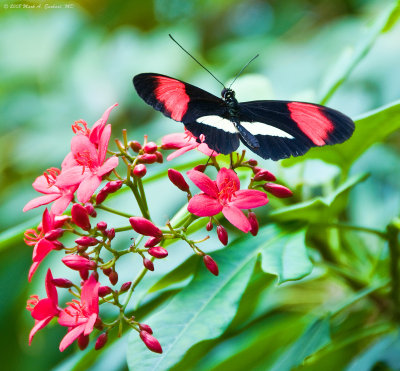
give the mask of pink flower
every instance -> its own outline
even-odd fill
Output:
[[[45,285],[46,286],[47,298],[39,300],[37,296],[31,296],[31,299],[28,300],[26,308],[30,311],[32,316],[35,320],[35,324],[31,331],[29,335],[29,345],[31,345],[32,340],[37,331],[43,328],[51,321],[53,317],[58,316],[61,309],[58,306],[58,296],[56,286],[52,283],[53,277],[50,269],[49,269],[46,276]]]
[[[167,157],[168,162],[169,161],[193,149],[197,149],[201,152],[208,156],[212,156],[214,157],[218,155],[218,153],[210,149],[204,141],[204,135],[199,136],[200,142],[198,142],[196,137],[189,131],[185,128],[185,133],[176,133],[167,135],[162,138],[162,149],[178,149]]]
[[[259,207],[268,203],[267,195],[264,192],[250,189],[240,190],[240,182],[236,173],[230,169],[222,168],[218,173],[216,182],[212,181],[207,175],[195,170],[191,170],[187,172],[188,177],[192,180],[194,184],[204,192],[191,198],[188,205],[188,211],[200,217],[217,215],[221,211],[229,222],[242,231],[246,233],[250,231],[251,227],[250,223],[245,215],[240,209],[249,209]]]
[[[54,217],[46,208],[43,214],[39,234],[36,230],[32,229],[27,230],[24,235],[25,239],[24,240],[27,245],[34,245],[33,254],[32,258],[33,262],[29,271],[28,279],[30,282],[33,275],[42,261],[47,255],[50,251],[58,248],[58,240],[49,240],[44,236],[51,236],[50,232],[55,229],[55,222]]]
[[[36,179],[33,184],[33,188],[37,191],[45,195],[36,198],[28,202],[23,209],[24,212],[40,206],[48,204],[54,201],[50,212],[54,215],[61,215],[66,209],[73,198],[75,190],[79,187],[76,185],[63,186],[56,183],[61,171],[56,168],[50,168],[42,175],[37,178]],[[69,164],[67,160],[66,165]]]
[[[96,280],[92,274],[84,284],[81,293],[81,301],[73,300],[70,302],[68,307],[61,311],[58,321],[60,325],[69,327],[69,331],[62,340],[59,347],[61,352],[65,350],[70,345],[82,334],[85,336],[89,335],[92,331],[99,314],[99,300],[98,291],[100,284]]]
[[[106,125],[103,130],[99,140],[98,147],[90,140],[88,136],[80,134],[75,136],[71,142],[71,152],[73,157],[77,164],[61,172],[57,179],[56,185],[60,187],[79,185],[77,189],[77,198],[82,204],[88,201],[100,184],[104,175],[112,171],[118,164],[118,158],[114,156],[106,160],[105,158],[109,141],[111,134],[111,125]]]

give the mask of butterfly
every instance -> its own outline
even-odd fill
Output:
[[[293,101],[265,100],[244,102],[240,103],[236,100],[234,90],[223,88],[220,98],[197,87],[174,78],[154,73],[143,73],[133,77],[133,84],[139,96],[148,104],[168,117],[184,124],[187,130],[197,137],[204,135],[204,141],[210,149],[223,154],[228,154],[234,151],[239,147],[240,141],[254,153],[265,159],[277,160],[290,157],[303,155],[312,147],[341,143],[350,138],[354,130],[354,122],[344,114],[336,110],[316,104]]]

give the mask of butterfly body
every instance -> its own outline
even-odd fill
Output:
[[[145,73],[134,76],[133,83],[138,94],[147,103],[168,117],[183,123],[190,132],[197,137],[204,136],[204,141],[211,149],[223,154],[228,154],[234,151],[239,147],[240,141],[252,151],[265,159],[276,160],[289,157],[302,155],[312,147],[340,143],[348,139],[354,131],[354,123],[350,118],[339,112],[330,108],[311,103],[269,100],[242,102],[238,102],[232,89],[223,89],[219,98],[195,86],[164,75],[152,73]]]

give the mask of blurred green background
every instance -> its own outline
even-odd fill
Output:
[[[345,81],[326,104],[354,118],[400,99],[400,24],[375,38],[377,25],[393,5],[393,1],[371,0],[248,0],[209,0],[93,1],[67,2],[35,1],[19,2],[2,0],[0,4],[0,170],[0,228],[1,232],[0,267],[1,304],[0,309],[0,348],[3,370],[49,370],[61,364],[60,369],[72,369],[75,362],[74,349],[59,354],[57,344],[64,331],[56,326],[40,331],[30,348],[26,343],[33,322],[24,304],[30,294],[41,292],[45,266],[29,286],[26,279],[32,252],[21,240],[21,231],[38,223],[42,209],[22,214],[23,205],[36,195],[31,186],[32,181],[48,167],[58,166],[69,149],[72,122],[82,118],[92,125],[106,108],[118,101],[119,106],[111,115],[114,137],[127,127],[130,139],[141,140],[144,134],[157,141],[164,134],[182,130],[181,126],[153,111],[138,98],[132,86],[132,76],[144,72],[163,73],[197,85],[219,96],[220,88],[218,83],[178,48],[168,37],[169,32],[223,81],[229,81],[251,57],[259,52],[259,56],[233,86],[239,100],[266,99],[291,99],[318,102],[325,96],[334,79],[359,50],[368,50]],[[220,340],[195,348],[175,370],[195,370],[270,369],[267,359],[290,347],[309,322],[304,313],[316,313],[329,306],[347,290],[342,284],[313,272],[318,277],[280,290],[275,287],[273,276],[260,281],[256,271],[247,300],[257,295],[259,303],[248,326],[232,325]],[[350,174],[369,173],[369,178],[353,190],[348,201],[347,220],[366,227],[383,228],[400,212],[400,136],[397,132],[376,143],[350,166]],[[274,172],[290,187],[297,191],[298,202],[331,192],[342,169],[314,158],[288,167],[267,161],[263,165]],[[126,337],[98,354],[98,363],[77,365],[77,369],[122,370],[126,368]],[[373,343],[374,337],[361,344],[356,343],[339,353],[343,363],[339,362],[335,353],[316,365],[302,366],[306,369],[339,369],[366,370],[362,363],[351,366],[352,359]],[[395,338],[382,338],[374,354],[386,354],[385,362],[380,360],[375,370],[398,369],[400,342]],[[388,255],[383,243],[372,237],[353,236],[351,242],[356,250],[367,248],[382,260]],[[161,223],[176,211],[175,199],[165,200],[159,193],[150,200]],[[353,274],[361,274],[365,255],[354,256]],[[357,309],[357,319],[368,321],[370,302]],[[164,183],[155,183],[152,188],[155,194]],[[360,322],[348,323],[350,333]],[[195,153],[185,160],[199,158]],[[275,290],[272,296],[267,295],[267,290]]]

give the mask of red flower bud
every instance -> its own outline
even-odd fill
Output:
[[[219,239],[222,244],[226,246],[228,243],[228,235],[226,229],[221,225],[220,224],[217,228],[217,234]]]
[[[153,334],[153,331],[149,325],[141,323],[139,323],[139,326],[140,330],[148,332],[149,334]]]
[[[265,183],[263,186],[264,190],[279,198],[287,198],[292,196],[293,194],[291,190],[286,187],[283,186],[283,185],[271,183]]]
[[[75,243],[82,246],[94,246],[98,244],[99,242],[96,238],[88,236],[83,236],[75,240]]]
[[[131,286],[132,282],[130,281],[128,281],[121,285],[120,292],[125,292],[129,290]]]
[[[152,154],[156,152],[157,150],[157,144],[154,142],[148,142],[143,148],[144,152],[150,154]]]
[[[108,286],[100,286],[98,290],[98,295],[101,297],[103,297],[111,293],[112,291],[112,289]]]
[[[106,276],[109,276],[112,271],[112,269],[110,268],[105,268],[104,267],[103,272]]]
[[[90,216],[95,217],[97,216],[97,213],[93,205],[94,204],[87,202],[84,206]]]
[[[98,225],[96,225],[98,230],[103,231],[107,228],[107,223],[103,221],[101,221],[96,224]]]
[[[89,343],[89,336],[82,333],[78,338],[77,341],[79,349],[81,350],[85,350]]]
[[[209,231],[211,231],[213,229],[213,225],[212,221],[209,221],[206,226],[206,230]]]
[[[157,155],[155,154],[143,154],[138,156],[138,161],[142,163],[149,164],[155,163],[157,160]]]
[[[96,197],[96,204],[98,205],[102,203],[107,198],[108,194],[109,193],[103,190],[100,190]]]
[[[78,255],[69,255],[62,258],[62,262],[68,267],[74,270],[90,270],[95,268],[96,266],[96,262],[83,257]]]
[[[159,259],[166,258],[164,257],[168,256],[168,251],[164,248],[160,246],[156,246],[158,247],[151,247],[148,251],[149,254],[154,257]]]
[[[70,220],[70,216],[66,215],[58,215],[60,216],[55,216],[54,221],[54,228],[61,228],[64,224]]]
[[[156,153],[155,151],[155,156],[156,154],[157,158],[156,162],[159,163],[163,163],[163,156],[161,152],[157,151]]]
[[[100,334],[96,341],[95,346],[95,350],[98,350],[102,348],[106,343],[108,339],[108,337],[107,332]]]
[[[81,282],[81,286],[83,286],[85,280],[86,281],[88,279],[89,275],[89,271],[86,269],[83,269],[79,270],[80,277],[81,277],[83,281]]]
[[[146,242],[144,246],[145,247],[153,247],[157,245],[161,240],[160,238],[156,237],[150,237]]]
[[[134,152],[139,152],[142,148],[141,144],[137,141],[131,141],[130,140],[129,145]]]
[[[114,228],[110,228],[110,229],[105,231],[105,233],[109,240],[112,240],[115,236],[115,230]]]
[[[62,236],[64,232],[64,230],[60,228],[58,228],[50,231],[45,234],[45,239],[52,241],[56,240]]]
[[[251,166],[257,166],[258,163],[257,160],[253,159],[250,159],[246,162]]]
[[[52,278],[52,283],[56,286],[60,288],[69,288],[73,286],[73,284],[70,280],[63,278],[54,278],[53,280]]]
[[[55,250],[60,250],[64,249],[64,245],[60,242],[56,240],[54,241],[52,241],[52,243],[54,247]]]
[[[79,227],[87,231],[91,229],[91,226],[88,214],[88,212],[82,205],[78,204],[74,204],[72,207],[71,212],[72,221]]]
[[[97,282],[99,278],[99,275],[97,271],[93,271],[92,274],[92,275],[95,279]]]
[[[254,180],[257,181],[275,181],[276,179],[275,175],[268,171],[269,170],[262,169],[255,173]]]
[[[111,181],[107,183],[103,189],[108,193],[108,194],[113,193],[117,191],[122,187],[123,183],[123,181],[119,180],[115,181]]]
[[[116,271],[112,271],[109,275],[109,277],[108,275],[111,284],[114,285],[118,282],[118,273]]]
[[[198,171],[203,172],[205,171],[207,166],[203,164],[200,164],[193,168],[193,170],[197,170]]]
[[[249,212],[248,215],[248,219],[250,223],[251,229],[250,228],[250,233],[254,236],[256,236],[258,232],[259,228],[259,224],[256,216],[254,212]]]
[[[206,267],[213,275],[218,276],[219,272],[218,266],[216,262],[208,255],[204,255],[206,256],[203,256],[203,260]]]
[[[145,176],[147,172],[146,166],[143,164],[139,164],[135,166],[133,170],[133,175],[139,178],[141,178]]]
[[[162,353],[162,348],[160,344],[156,338],[146,331],[143,331],[143,329],[140,333],[140,337],[148,349],[156,353]]]
[[[136,232],[143,235],[156,237],[161,238],[162,236],[162,231],[150,221],[148,219],[141,217],[130,217],[129,220],[132,227]]]
[[[187,192],[189,191],[189,186],[187,182],[185,180],[182,174],[178,171],[174,169],[168,169],[168,176],[171,182],[182,191]]]
[[[146,258],[143,258],[143,264],[145,268],[151,271],[154,271],[154,265],[152,261]]]

